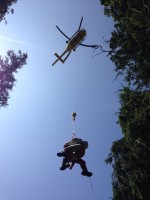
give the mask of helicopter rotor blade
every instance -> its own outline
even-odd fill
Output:
[[[60,28],[56,25],[56,29],[57,28],[69,41],[70,39],[67,35],[62,32]]]
[[[83,18],[82,16],[80,23],[78,30],[79,31],[80,30],[83,19]]]
[[[96,48],[100,45],[92,45],[80,44],[82,46],[94,48]]]

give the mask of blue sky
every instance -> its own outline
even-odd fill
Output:
[[[68,36],[72,36],[78,27],[82,16],[83,20],[82,26],[87,30],[87,37],[84,43],[89,44],[103,44],[103,38],[108,39],[113,28],[113,23],[110,18],[104,16],[103,9],[98,0],[93,1],[91,0],[37,0],[30,0],[30,2],[20,0],[17,4],[13,6],[15,13],[7,16],[8,26],[3,22],[0,23],[0,55],[5,55],[8,49],[12,49],[16,52],[20,49],[24,52],[28,53],[27,65],[22,68],[15,76],[17,80],[16,85],[10,94],[9,107],[0,109],[0,200],[57,200],[61,199],[70,200],[92,200],[107,200],[112,196],[111,179],[112,168],[103,161],[106,159],[113,141],[118,140],[121,136],[121,131],[119,127],[116,123],[117,119],[116,113],[119,107],[117,90],[121,87],[118,81],[114,81],[116,75],[114,71],[114,65],[105,54],[100,55],[92,58],[92,49],[83,47],[79,47],[76,51],[71,54],[67,61],[63,64],[59,62],[53,67],[51,65],[55,59],[54,52],[60,54],[65,50],[66,45],[64,36],[54,27],[58,25]],[[77,136],[89,142],[89,147],[84,158],[87,164],[88,169],[93,172],[92,181],[94,190],[92,193],[89,178],[82,176],[80,167],[76,164],[71,172],[69,169],[63,172],[59,170],[61,163],[61,158],[57,157],[56,153],[62,150],[63,143],[72,138],[72,122],[71,113],[75,110],[77,114],[75,125],[75,132]]]

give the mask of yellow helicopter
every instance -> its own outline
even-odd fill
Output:
[[[80,22],[78,30],[74,33],[72,37],[70,38],[60,30],[60,29],[57,25],[56,27],[68,40],[66,41],[67,45],[66,49],[65,50],[60,56],[56,53],[54,54],[57,58],[53,64],[52,65],[53,67],[56,63],[56,62],[60,60],[63,64],[69,56],[73,49],[74,52],[79,45],[87,47],[96,48],[99,46],[97,45],[89,45],[83,44],[81,43],[85,40],[86,36],[86,30],[83,28],[81,28],[82,20],[83,22],[83,17],[82,17]],[[64,59],[62,57],[67,53],[68,53]]]

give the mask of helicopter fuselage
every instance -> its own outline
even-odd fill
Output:
[[[86,30],[84,29],[80,29],[69,41],[67,47],[66,46],[66,51],[70,52],[71,51],[76,49],[84,40],[86,36]]]
[[[61,32],[61,34],[65,36],[68,40],[66,41],[67,45],[64,52],[60,55],[59,56],[56,52],[55,55],[58,58],[53,62],[52,66],[56,64],[56,62],[61,61],[63,63],[64,63],[71,53],[71,52],[76,50],[79,45],[87,47],[96,48],[94,49],[98,48],[98,45],[88,45],[81,43],[85,40],[86,36],[86,30],[83,28],[81,28],[82,20],[83,22],[83,17],[82,17],[80,22],[79,27],[76,32],[71,36],[73,37],[68,37],[56,24],[56,28]],[[64,57],[66,58],[63,58],[65,54],[68,54]]]

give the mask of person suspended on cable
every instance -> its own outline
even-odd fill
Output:
[[[61,165],[60,170],[64,170],[68,168],[71,169],[72,169],[75,163],[80,164],[81,170],[82,168],[82,172],[81,174],[88,177],[92,176],[92,173],[88,171],[87,167],[86,166],[86,162],[81,158],[85,155],[85,151],[88,147],[88,142],[78,138],[74,137],[70,140],[71,141],[65,143],[63,147],[64,147],[63,151],[58,153],[57,152],[57,156],[62,157],[64,157],[62,163],[62,167]]]

